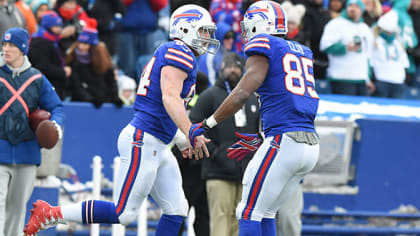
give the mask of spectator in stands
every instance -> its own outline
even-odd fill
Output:
[[[249,133],[258,133],[259,121],[258,102],[256,97],[252,95],[245,105],[235,116],[228,119],[215,128],[208,132],[208,137],[212,140],[207,145],[211,158],[202,160],[202,173],[207,185],[207,194],[210,213],[210,236],[227,236],[238,235],[238,222],[235,216],[235,210],[237,205],[241,199],[242,185],[241,181],[246,166],[251,158],[238,162],[227,158],[227,148],[231,146],[234,142],[239,141],[234,132]],[[192,122],[200,122],[213,113],[233,89],[239,81],[243,72],[243,60],[235,53],[231,52],[224,55],[221,72],[214,86],[210,87],[201,94],[197,102],[191,111],[190,118]]]
[[[0,35],[3,35],[9,28],[16,27],[25,28],[26,30],[26,21],[19,9],[13,4],[9,4],[9,0],[0,0]]]
[[[139,0],[123,0],[123,2],[126,6],[126,13],[122,18],[119,36],[120,42],[118,56],[118,67],[125,72],[124,73],[133,78],[137,78],[136,63],[140,55],[151,55],[156,47],[155,41],[164,40],[161,38],[155,38],[155,32],[159,29],[158,21],[159,11],[168,6],[168,0],[157,0],[153,1]],[[167,40],[167,35],[165,35],[165,40]]]
[[[78,39],[69,49],[69,51],[66,57],[66,64],[71,66],[72,70],[72,74],[70,79],[71,101],[80,101],[91,102],[97,109],[104,103],[114,103],[117,107],[121,107],[123,103],[119,98],[111,57],[104,43],[99,41],[97,29],[85,28],[79,35]]]
[[[60,41],[60,48],[63,56],[66,54],[66,50],[75,42],[76,42],[79,34],[82,30],[84,26],[96,27],[97,24],[94,19],[88,17],[88,16],[84,9],[78,4],[76,0],[57,0],[54,10],[59,14],[63,21],[63,29],[61,34],[62,38]]]
[[[287,16],[288,24],[288,32],[286,36],[286,39],[296,41],[303,44],[305,43],[305,38],[304,34],[301,30],[301,22],[306,10],[305,6],[301,4],[299,4],[293,5],[290,1],[286,1],[281,4],[286,12]]]
[[[202,173],[202,161],[193,159],[184,158],[176,145],[175,144],[171,151],[177,159],[181,172],[183,189],[188,202],[189,208],[194,207],[195,213],[195,219],[193,225],[195,235],[200,236],[209,236],[210,229],[209,224],[209,213],[205,180],[201,179]],[[199,72],[197,73],[196,88],[196,93],[195,95],[188,104],[187,108],[187,112],[190,112],[191,108],[195,105],[201,92],[208,88],[208,79],[205,74]],[[185,225],[185,219],[183,224],[178,235],[179,236],[184,235]]]
[[[125,6],[121,0],[97,0],[92,2],[94,3],[89,3],[87,7],[87,12],[90,17],[95,18],[98,22],[98,27],[99,39],[104,42],[108,50],[112,56],[116,54],[118,50],[118,30],[122,17],[125,13]]]
[[[205,74],[208,77],[209,85],[210,86],[214,85],[217,77],[217,74],[220,70],[223,58],[226,53],[233,51],[234,42],[235,38],[235,34],[231,28],[231,26],[223,22],[217,23],[217,30],[215,34],[217,39],[220,41],[220,45],[223,45],[219,49],[215,54],[207,54],[203,55],[198,58],[198,70]]]
[[[46,11],[50,10],[50,5],[49,0],[33,0],[30,5],[34,15],[38,24],[40,24],[42,17]]]
[[[393,8],[398,14],[398,20],[400,31],[400,37],[404,46],[407,51],[411,51],[417,47],[418,43],[418,39],[414,30],[414,25],[411,16],[407,13],[410,5],[410,0],[399,0],[393,2]],[[407,70],[407,74],[408,80],[410,83],[415,80],[411,78],[415,76],[416,71],[416,67],[413,58],[410,53],[409,59],[411,64]]]
[[[399,29],[398,24],[398,16],[395,11],[391,10],[380,18],[377,25],[374,29],[375,42],[371,60],[371,65],[376,78],[375,86],[376,90],[373,96],[393,98],[403,98],[405,86],[404,83],[406,75],[405,70],[409,67],[409,63],[406,51],[404,49],[398,36]]]
[[[408,11],[412,19],[415,32],[418,39],[420,38],[420,0],[411,0],[411,3],[409,11]],[[413,58],[414,59],[417,70],[416,77],[416,83],[417,87],[420,87],[420,45],[419,43],[416,47],[411,50],[408,50],[408,52]]]
[[[136,93],[136,88],[137,88],[136,84],[135,79],[129,77],[125,75],[119,75],[117,80],[118,90],[118,95],[120,99],[124,104],[125,105],[133,105]]]
[[[363,14],[363,21],[369,26],[371,26],[377,22],[382,13],[382,6],[379,0],[364,0],[365,7],[365,11]]]
[[[330,21],[326,26],[323,33],[320,44],[320,49],[328,54],[329,64],[327,71],[327,77],[331,82],[331,89],[333,93],[338,94],[356,95],[363,96],[367,95],[367,87],[371,93],[374,91],[374,84],[370,81],[369,74],[369,59],[373,45],[373,35],[371,30],[366,24],[362,22],[362,15],[364,8],[363,0],[348,0],[342,15]]]
[[[343,9],[345,4],[345,0],[330,0],[328,5],[328,9],[330,16],[331,20],[332,19],[336,18],[340,16],[341,12]]]
[[[241,31],[240,22],[243,18],[243,14],[241,10],[242,4],[242,0],[212,0],[210,6],[210,14],[212,15],[213,19],[216,23],[224,22],[230,25],[235,33],[235,41],[233,50],[237,52],[241,52],[242,48],[242,44]]]
[[[20,11],[25,19],[26,23],[27,30],[29,34],[30,35],[31,35],[36,32],[37,28],[37,23],[34,15],[31,9],[24,1],[20,0],[16,0],[15,5]]]
[[[27,57],[29,34],[21,28],[11,28],[3,34],[1,43],[2,51],[0,55],[0,108],[0,152],[0,235],[7,236],[13,236],[22,235],[27,202],[30,198],[35,183],[37,166],[41,163],[40,147],[30,126],[28,117],[30,113],[39,107],[50,112],[52,120],[60,132],[64,116],[62,103],[49,82],[38,70],[32,67]],[[23,91],[17,93],[17,100],[15,100],[16,91]],[[16,101],[9,104],[8,101]]]
[[[30,60],[34,67],[38,69],[49,78],[57,93],[63,101],[66,96],[66,90],[69,78],[71,74],[71,69],[69,66],[65,66],[63,56],[60,51],[59,46],[60,37],[62,30],[62,19],[56,12],[51,10],[46,12],[42,18],[38,31],[32,35],[29,52],[28,55]]]
[[[323,0],[310,0],[307,6],[306,12],[303,18],[303,28],[302,30],[304,33],[306,43],[311,49],[313,53],[314,63],[314,72],[315,78],[320,79],[324,79],[327,66],[328,66],[328,58],[326,54],[320,51],[319,47],[319,43],[325,26],[330,19],[330,15],[323,5]]]

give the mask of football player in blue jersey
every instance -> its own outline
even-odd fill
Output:
[[[115,202],[92,200],[73,205],[54,207],[43,201],[39,200],[35,202],[30,219],[24,230],[26,235],[34,235],[40,230],[61,223],[65,223],[69,221],[90,224],[97,223],[128,224],[135,220],[142,202],[150,194],[162,209],[163,214],[156,229],[156,236],[173,236],[177,235],[182,222],[187,213],[188,208],[182,187],[182,181],[179,167],[168,146],[179,128],[179,132],[187,144],[187,137],[191,123],[186,113],[185,106],[194,95],[197,69],[197,56],[208,52],[213,53],[217,51],[220,42],[215,37],[216,28],[207,10],[196,5],[184,5],[173,12],[171,19],[170,38],[174,40],[160,46],[142,72],[134,105],[135,115],[131,122],[121,131],[118,141],[118,150],[121,157],[121,164],[115,186],[117,197]],[[208,151],[205,145],[208,141],[203,135],[195,138],[194,152],[191,148],[185,149],[195,154],[197,158],[208,157]]]
[[[240,82],[213,115],[202,122],[191,126],[189,136],[191,143],[200,135],[232,115],[240,109],[251,94],[257,92],[260,97],[261,106],[260,111],[262,119],[265,141],[260,135],[248,134],[237,134],[242,139],[229,148],[229,157],[240,159],[245,155],[259,147],[253,158],[248,165],[242,181],[243,185],[242,199],[236,210],[236,214],[239,221],[239,236],[276,236],[274,219],[277,210],[281,208],[289,197],[293,196],[300,181],[316,165],[319,154],[319,141],[314,126],[314,121],[318,106],[319,98],[315,90],[312,53],[310,49],[296,42],[286,40],[282,37],[287,34],[287,16],[280,4],[272,1],[258,1],[250,6],[246,12],[241,26],[246,43],[244,50],[247,57],[246,72]]]

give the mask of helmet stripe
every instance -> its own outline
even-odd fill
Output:
[[[263,12],[268,12],[268,9],[255,9],[247,11],[247,13]]]
[[[195,13],[182,13],[184,14],[175,15],[174,18],[175,19],[179,17],[200,17],[200,15]]]
[[[276,21],[276,29],[282,28],[284,29],[286,24],[285,20],[285,15],[283,11],[283,10],[278,3],[276,3],[270,2],[271,6],[274,8],[277,20]]]

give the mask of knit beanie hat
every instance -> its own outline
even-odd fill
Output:
[[[78,41],[84,43],[93,45],[97,45],[99,43],[98,32],[95,28],[84,28],[82,32],[80,33],[78,37]]]
[[[2,38],[2,45],[6,42],[12,43],[13,44],[17,47],[26,55],[28,51],[28,46],[29,36],[28,32],[24,29],[15,27],[16,28],[11,28],[5,32]]]
[[[281,4],[284,9],[286,12],[288,21],[296,23],[298,25],[300,25],[303,17],[305,13],[306,9],[304,5],[300,4],[293,5],[290,1],[286,1]]]
[[[243,64],[244,64],[243,60],[237,53],[233,52],[229,52],[224,55],[223,60],[224,68],[236,66],[235,67],[241,68],[239,69],[243,70]]]
[[[45,12],[41,19],[41,23],[40,24],[44,29],[48,29],[54,26],[63,26],[63,23],[61,17],[54,11],[50,10],[50,11]]]
[[[398,20],[398,14],[393,10],[391,10],[379,18],[377,25],[382,29],[387,32],[393,33],[397,33],[399,31]]]
[[[49,9],[50,8],[50,4],[49,0],[33,0],[30,4],[33,14],[34,13],[35,15],[41,5],[47,5]]]
[[[348,0],[346,4],[346,9],[349,5],[353,4],[356,4],[357,5],[361,8],[362,12],[364,12],[365,6],[362,0]]]

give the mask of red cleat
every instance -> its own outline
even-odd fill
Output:
[[[39,231],[56,225],[59,223],[65,223],[62,216],[60,207],[54,207],[50,206],[47,202],[41,200],[37,200],[33,205],[33,209],[31,211],[31,215],[27,224],[24,229],[24,236],[32,236],[36,235]]]

